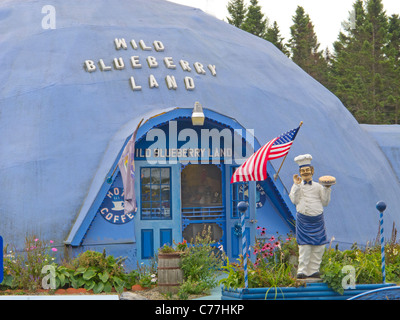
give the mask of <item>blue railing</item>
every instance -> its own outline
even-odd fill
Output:
[[[225,210],[224,206],[212,206],[208,207],[192,207],[182,208],[182,217],[185,221],[185,219],[190,220],[195,220],[202,219],[207,220],[212,219],[210,220],[221,219],[225,219]]]

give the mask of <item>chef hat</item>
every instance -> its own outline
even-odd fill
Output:
[[[294,158],[294,161],[298,164],[300,168],[306,166],[310,166],[311,164],[312,156],[310,154],[306,154],[304,155],[300,155]]]

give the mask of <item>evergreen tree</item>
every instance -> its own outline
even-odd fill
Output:
[[[250,3],[249,7],[248,7],[246,16],[241,28],[246,31],[250,33],[259,37],[263,37],[265,35],[267,24],[267,20],[264,16],[264,15],[261,11],[261,6],[259,6],[258,1],[259,0],[251,0]]]
[[[335,83],[333,90],[346,106],[353,114],[359,122],[368,123],[381,123],[385,122],[384,108],[386,104],[387,86],[387,78],[385,74],[389,69],[388,59],[384,53],[384,49],[387,42],[387,18],[383,9],[381,0],[367,0],[364,7],[364,1],[358,0],[353,5],[355,16],[355,22],[350,18],[348,23],[344,25],[346,34],[340,32],[338,41],[334,43],[334,47],[335,51],[332,66],[332,78],[330,83]]]
[[[328,66],[323,56],[323,52],[319,50],[319,44],[317,40],[317,37],[314,31],[314,27],[308,14],[307,15],[302,6],[297,6],[296,13],[292,20],[294,24],[290,28],[291,37],[288,45],[291,51],[291,59],[309,74],[326,86],[328,79]]]
[[[355,117],[360,122],[362,110],[362,105],[361,101],[365,92],[360,90],[363,89],[356,86],[362,83],[360,73],[354,70],[358,62],[358,54],[361,50],[364,36],[362,31],[365,19],[365,12],[362,0],[357,0],[353,5],[353,10],[354,16],[350,13],[349,21],[342,24],[344,31],[339,33],[338,39],[333,45],[334,49],[334,53],[332,61],[331,74],[331,89],[338,97]],[[355,16],[355,21],[352,20]]]
[[[244,0],[232,0],[227,4],[227,9],[230,15],[230,19],[228,16],[227,19],[228,23],[235,26],[239,28],[241,28],[245,18],[247,11],[247,9],[244,3]]]
[[[398,124],[400,121],[400,19],[399,15],[393,15],[389,18],[388,33],[388,43],[385,49],[386,54],[389,60],[389,69],[387,73],[386,72],[387,78],[388,88],[387,86],[388,94],[385,109],[391,116],[390,119],[390,123]]]
[[[267,26],[267,30],[265,34],[264,39],[272,43],[279,49],[284,53],[289,56],[289,52],[286,47],[286,46],[283,42],[284,37],[281,37],[279,28],[276,21],[274,21],[273,25],[271,28]]]

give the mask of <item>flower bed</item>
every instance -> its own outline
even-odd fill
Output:
[[[0,295],[9,295],[14,293],[24,295],[46,295],[75,293],[84,294],[101,294],[115,292],[119,294],[126,290],[131,291],[147,288],[143,291],[160,290],[154,287],[158,285],[157,263],[157,255],[148,265],[138,264],[137,269],[127,273],[124,268],[124,258],[115,258],[111,255],[106,255],[106,251],[98,252],[89,250],[82,253],[71,261],[64,261],[60,264],[56,263],[54,255],[56,251],[52,241],[48,242],[42,241],[35,236],[26,238],[24,252],[18,252],[14,249],[10,250],[7,245],[4,249],[4,279],[0,286]],[[189,244],[185,241],[177,244],[175,248],[165,245],[160,250],[160,255],[178,253],[182,258],[179,266],[184,274],[175,297],[169,292],[165,293],[165,299],[175,298],[184,300],[194,296],[204,295],[218,284],[216,277],[216,271],[220,269],[224,261],[224,255],[222,251],[215,252],[214,242],[211,238],[211,231],[208,227]],[[167,270],[171,267],[166,265]]]
[[[126,289],[130,289],[135,283],[146,284],[151,282],[151,277],[149,272],[143,272],[139,269],[128,273],[124,271],[123,263],[124,259],[111,256],[106,256],[105,252],[86,251],[71,261],[60,264],[56,264],[54,254],[57,250],[53,246],[52,240],[50,242],[51,246],[46,242],[40,240],[36,237],[27,237],[25,243],[25,252],[16,253],[16,250],[8,250],[8,246],[5,247],[4,262],[4,279],[0,286],[1,290],[7,294],[6,290],[20,290],[31,293],[42,293],[43,289],[51,289],[47,292],[54,293],[60,289],[64,289],[72,291],[77,290],[98,294],[103,292],[108,293],[115,292],[120,293]]]
[[[247,268],[248,280],[248,289],[244,288],[243,256],[239,257],[238,262],[228,263],[223,267],[226,277],[220,281],[223,299],[345,299],[367,291],[394,285],[400,282],[400,244],[393,238],[385,245],[386,267],[386,280],[389,284],[382,284],[380,245],[360,249],[355,243],[350,250],[341,251],[337,248],[328,247],[325,251],[320,269],[322,283],[306,283],[296,278],[298,259],[298,246],[295,238],[289,235],[284,241],[279,237],[265,237],[265,228],[256,228],[262,230],[253,247],[249,249]]]

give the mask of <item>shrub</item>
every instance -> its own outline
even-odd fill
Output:
[[[87,290],[93,289],[93,293],[107,292],[111,292],[113,286],[118,293],[122,293],[123,289],[131,287],[137,280],[137,271],[126,275],[122,262],[127,258],[115,258],[111,255],[107,257],[105,251],[102,253],[94,251],[86,251],[78,256],[72,263],[74,267],[73,272],[69,274],[69,281],[73,288],[78,288],[83,287]]]
[[[217,271],[221,270],[225,260],[225,256],[222,250],[213,246],[217,243],[211,239],[211,226],[204,228],[201,234],[198,234],[188,247],[186,241],[179,244],[183,251],[181,257],[181,267],[184,273],[184,281],[180,288],[178,295],[179,298],[183,299],[190,294],[198,294],[207,292],[218,284],[217,277]]]
[[[55,259],[53,253],[58,249],[49,247],[53,242],[52,240],[48,243],[39,239],[37,236],[34,235],[25,237],[25,251],[17,253],[15,248],[8,251],[8,245],[4,249],[4,279],[2,285],[15,289],[23,289],[31,291],[35,291],[42,287],[42,280],[45,275],[42,272],[44,266],[53,264]]]
[[[216,271],[220,270],[224,262],[224,255],[222,251],[214,247],[215,241],[212,240],[211,235],[211,227],[205,227],[201,234],[198,234],[195,239],[191,243],[187,250],[182,254],[181,267],[184,272],[185,279],[191,278],[192,281],[200,281],[208,283],[209,289],[217,285],[216,277],[217,277]]]

